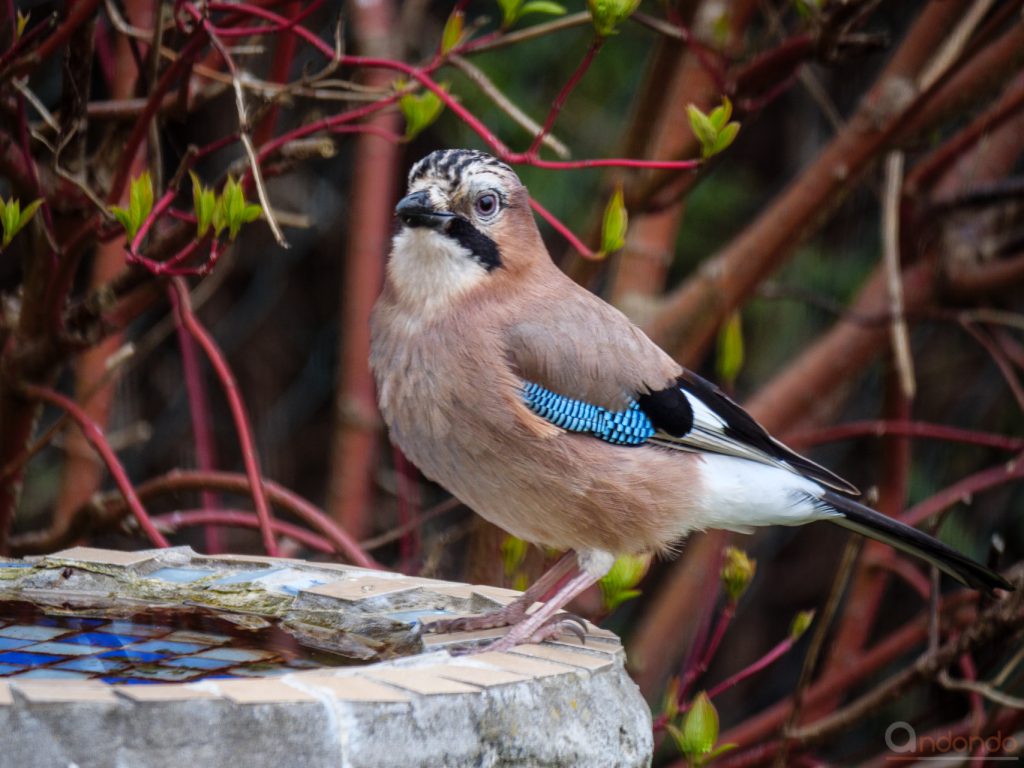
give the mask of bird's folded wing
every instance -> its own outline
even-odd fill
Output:
[[[666,387],[681,373],[682,368],[629,321],[623,314],[565,278],[562,282],[559,274],[552,279],[557,288],[546,292],[539,288],[531,292],[529,303],[518,306],[504,332],[504,342],[509,362],[516,375],[558,394],[612,410],[625,410],[636,393]]]
[[[717,387],[690,371],[684,370],[674,386],[640,395],[638,399],[640,407],[650,419],[656,431],[649,442],[672,448],[720,453],[781,467],[797,473],[836,490],[855,495],[859,493],[856,487],[827,469],[795,452],[773,437],[748,413]]]

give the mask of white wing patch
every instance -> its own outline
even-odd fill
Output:
[[[749,444],[735,439],[726,434],[727,422],[698,397],[681,388],[691,408],[693,416],[693,425],[689,433],[681,437],[676,437],[659,430],[649,441],[673,449],[698,452],[704,451],[747,459],[770,466],[784,469],[795,474],[800,475],[789,463],[772,456]]]

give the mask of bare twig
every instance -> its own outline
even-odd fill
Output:
[[[461,71],[506,114],[517,124],[531,134],[541,134],[541,126],[524,112],[502,92],[484,72],[462,56],[452,55],[448,57],[452,65]],[[549,133],[542,135],[542,144],[553,150],[561,159],[568,159],[571,153],[567,146],[554,136]]]
[[[885,166],[885,187],[882,216],[883,261],[889,298],[890,322],[890,331],[895,361],[903,397],[912,400],[917,389],[908,329],[905,316],[900,266],[900,206],[903,177],[904,154],[900,151],[894,151],[887,154]]]
[[[64,411],[77,423],[83,434],[103,460],[118,486],[128,506],[135,516],[141,528],[152,542],[159,547],[168,547],[169,543],[153,524],[138,495],[119,460],[107,441],[100,427],[75,403],[68,398],[52,390],[27,383],[23,389],[27,396],[56,406]]]

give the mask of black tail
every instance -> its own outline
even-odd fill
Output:
[[[826,491],[822,497],[822,501],[839,511],[843,516],[832,519],[835,523],[873,539],[879,540],[907,553],[926,560],[967,586],[991,593],[996,588],[1013,591],[1013,586],[997,573],[924,533],[832,491]]]

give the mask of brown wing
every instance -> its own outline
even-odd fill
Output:
[[[555,269],[544,284],[522,294],[530,298],[518,303],[504,331],[507,357],[518,376],[563,395],[612,409],[622,409],[640,393],[663,389],[682,373],[682,368],[655,344],[623,314],[578,286]]]

